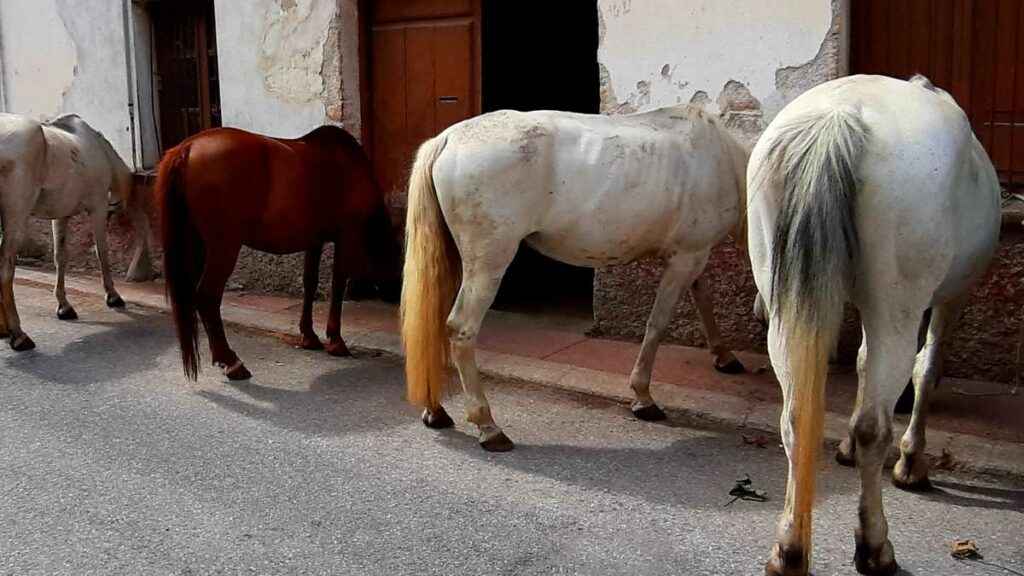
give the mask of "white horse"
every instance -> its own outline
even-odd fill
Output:
[[[778,540],[765,571],[770,575],[803,575],[808,574],[816,463],[821,448],[827,361],[841,322],[843,303],[850,300],[860,310],[864,335],[858,358],[859,388],[857,405],[851,420],[851,439],[862,483],[855,563],[862,574],[890,575],[897,570],[881,499],[881,473],[892,434],[893,407],[911,376],[917,393],[911,424],[900,444],[901,457],[893,473],[898,485],[917,486],[927,482],[924,429],[928,394],[937,378],[941,346],[971,284],[983,274],[996,248],[1000,223],[1000,196],[997,175],[987,155],[973,134],[968,119],[952,98],[920,76],[908,81],[876,76],[855,76],[832,81],[812,89],[788,105],[769,126],[753,150],[749,167],[748,241],[755,279],[769,316],[768,349],[784,395],[781,430],[790,464],[785,508],[779,524]],[[918,325],[929,307],[932,311],[925,345],[918,354]]]
[[[148,223],[141,199],[134,198],[132,173],[102,135],[77,116],[67,115],[45,124],[20,115],[0,114],[0,215],[3,237],[0,248],[0,335],[9,336],[11,349],[22,351],[34,348],[34,343],[22,330],[14,299],[13,282],[17,251],[27,231],[29,216],[52,220],[56,273],[55,296],[58,302],[57,317],[67,320],[78,318],[66,297],[64,280],[66,259],[65,239],[68,218],[84,210],[91,216],[96,250],[102,273],[107,305],[113,308],[124,307],[124,302],[115,290],[110,272],[106,236],[108,212],[125,208],[130,212],[136,231],[136,248],[130,275],[148,264]]]
[[[720,340],[706,283],[699,278],[713,248],[737,226],[745,192],[746,149],[701,110],[681,105],[636,115],[614,117],[545,111],[524,113],[504,111],[487,114],[456,124],[421,146],[411,173],[407,222],[407,244],[401,307],[409,402],[424,407],[423,422],[433,429],[453,424],[441,405],[448,379],[447,368],[451,353],[466,394],[467,419],[479,426],[481,446],[490,451],[507,451],[514,446],[494,421],[481,384],[474,356],[474,344],[485,314],[521,241],[550,257],[573,265],[595,267],[629,262],[645,255],[663,255],[667,263],[646,329],[644,341],[629,380],[636,397],[632,408],[637,417],[649,420],[665,418],[648,391],[657,345],[683,289],[691,289],[717,369],[728,373],[742,372],[742,366]]]

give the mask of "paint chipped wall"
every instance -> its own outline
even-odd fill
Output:
[[[840,75],[845,67],[840,23],[844,2],[840,0],[756,0],[737,2],[714,0],[599,0],[600,24],[599,53],[602,111],[611,114],[629,113],[687,102],[697,103],[714,112],[723,114],[728,125],[748,141],[753,141],[784,104],[814,84]]]
[[[358,136],[359,128],[358,83],[358,60],[353,65],[354,74],[346,68],[347,60],[341,57],[343,51],[357,59],[358,44],[348,52],[349,45],[357,41],[356,0],[217,0],[215,4],[217,24],[222,111],[224,124],[276,136],[295,137],[325,123],[340,123]]]
[[[4,87],[3,110],[45,120],[70,112],[77,113],[103,133],[126,162],[132,166],[132,138],[130,120],[123,5],[122,0],[89,0],[87,10],[82,0],[0,0],[0,56]]]

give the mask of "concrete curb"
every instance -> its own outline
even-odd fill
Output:
[[[599,397],[628,406],[632,399],[626,380],[622,375],[543,360],[479,349],[477,359],[482,373],[491,377],[522,381],[569,392]],[[660,405],[671,415],[713,424],[778,435],[781,406],[776,403],[652,381],[652,392]],[[954,470],[996,478],[1024,481],[1024,445],[964,434],[959,434],[930,429],[927,434],[928,446],[926,452],[941,470]],[[225,323],[238,327],[283,335],[297,334],[298,313],[290,311],[266,311],[225,303],[222,312]],[[345,338],[350,346],[382,351],[402,356],[399,336],[393,332],[356,327],[346,327]],[[119,283],[119,291],[130,303],[165,312],[170,310],[161,290],[155,291],[150,283],[147,290],[138,285]],[[825,437],[832,449],[846,436],[848,416],[829,412],[825,420]],[[53,273],[18,268],[16,283],[52,290]],[[66,283],[69,291],[99,296],[104,293],[97,279],[67,276]],[[893,435],[898,441],[906,427],[898,424]],[[893,446],[890,455],[890,464],[895,461],[896,450]],[[360,307],[359,303],[347,303],[346,307]]]

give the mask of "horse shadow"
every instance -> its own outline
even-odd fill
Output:
[[[221,408],[245,417],[265,422],[275,427],[319,438],[334,437],[363,432],[375,432],[407,425],[416,421],[417,413],[401,401],[400,368],[387,364],[347,361],[345,365],[316,376],[307,389],[290,389],[261,384],[258,378],[248,381],[227,383],[233,393],[213,390],[199,390],[196,394]]]
[[[1024,489],[1013,489],[972,485],[945,479],[931,481],[933,490],[921,493],[923,497],[929,500],[958,507],[975,508],[994,510],[1006,510],[1020,513],[1024,513]]]
[[[132,321],[73,321],[75,326],[97,329],[73,340],[51,353],[46,345],[47,334],[40,338],[40,347],[31,352],[7,357],[3,361],[6,367],[31,376],[48,383],[70,386],[83,386],[109,383],[157,368],[159,364],[158,358],[176,343],[168,330],[155,331],[152,322],[145,322],[151,317],[131,312],[119,311],[117,315],[129,317]]]

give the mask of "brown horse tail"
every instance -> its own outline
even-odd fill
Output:
[[[185,376],[192,381],[197,379],[199,364],[196,295],[200,272],[200,263],[196,261],[199,238],[190,222],[184,186],[184,182],[190,149],[190,144],[186,143],[167,151],[159,166],[155,191],[161,210],[163,258],[167,297],[170,302],[180,347]]]
[[[406,249],[400,310],[401,334],[406,357],[407,400],[414,405],[432,409],[439,407],[448,386],[449,348],[446,324],[461,277],[460,257],[440,208],[433,178],[433,166],[447,143],[443,134],[426,142],[419,148],[410,176],[406,230]]]

